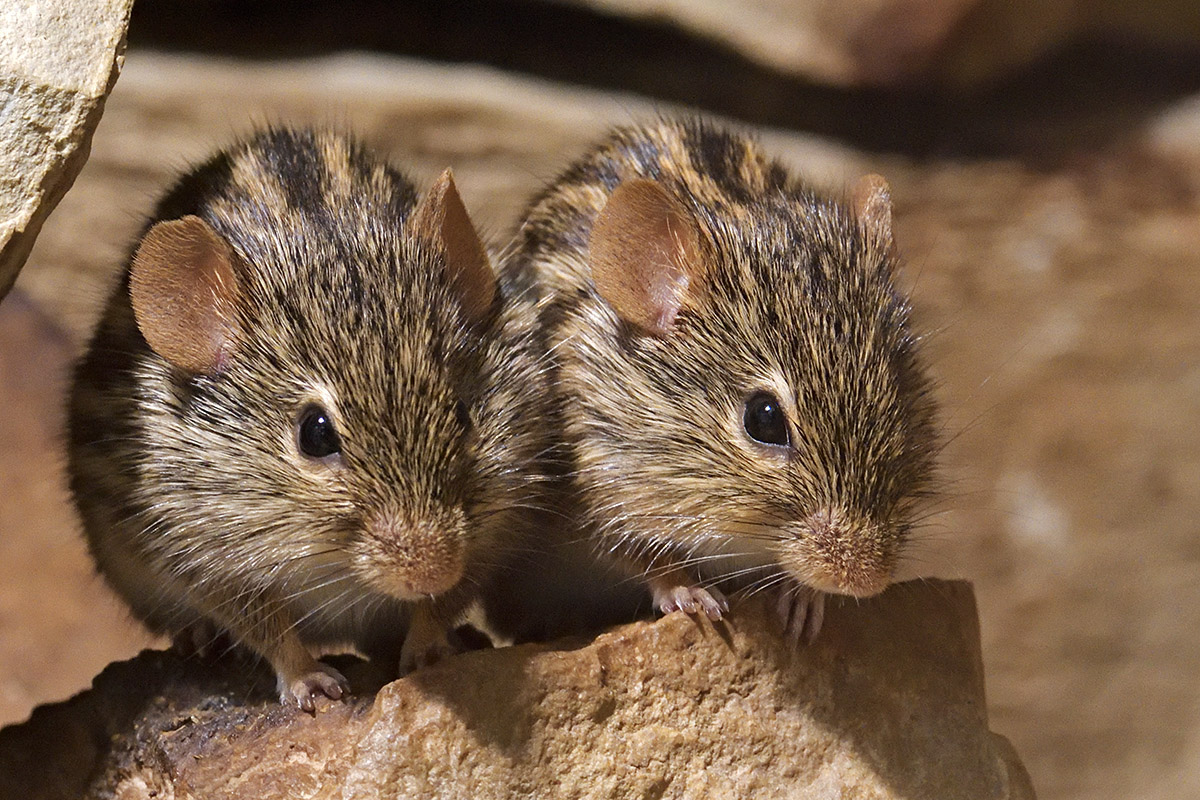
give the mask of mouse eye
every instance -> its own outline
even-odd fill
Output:
[[[780,403],[774,395],[763,391],[750,397],[746,402],[743,420],[746,432],[753,439],[764,444],[784,446],[789,445],[789,435],[785,416]]]
[[[302,412],[297,425],[297,443],[301,452],[310,458],[321,459],[340,452],[341,448],[340,440],[329,413],[321,406],[311,405]]]
[[[469,409],[465,401],[459,399],[455,405],[455,415],[458,422],[464,431],[471,431],[473,424]]]

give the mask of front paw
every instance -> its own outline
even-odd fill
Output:
[[[719,621],[728,610],[728,602],[722,593],[714,587],[705,587],[690,585],[664,585],[656,584],[651,587],[654,605],[664,615],[680,610],[688,614],[704,613],[711,621]]]
[[[341,699],[349,694],[349,685],[346,679],[338,670],[319,662],[313,662],[311,669],[295,676],[288,677],[281,675],[277,678],[281,703],[297,706],[302,710],[311,713],[315,711],[317,697],[322,695],[336,701]]]
[[[186,625],[172,636],[172,650],[183,659],[191,658],[206,659],[211,655],[226,651],[232,646],[227,634],[208,618],[201,618]]]
[[[781,590],[776,605],[776,611],[787,637],[797,646],[802,642],[811,644],[820,632],[824,618],[825,594],[804,585],[795,585]]]
[[[420,632],[414,629],[407,636],[402,647],[399,664],[399,674],[403,676],[417,669],[431,665],[458,652],[450,643],[444,631],[439,631],[430,635],[420,635]]]

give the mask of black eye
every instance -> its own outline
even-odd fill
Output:
[[[745,406],[744,419],[745,430],[752,439],[765,444],[784,446],[789,445],[789,436],[784,413],[778,400],[769,393],[761,392],[750,397]]]
[[[455,405],[455,415],[458,422],[464,431],[471,431],[473,424],[468,407],[464,400],[459,399]]]
[[[306,408],[301,414],[297,428],[297,442],[301,452],[310,458],[319,459],[341,452],[340,440],[330,416],[324,408],[314,405]]]

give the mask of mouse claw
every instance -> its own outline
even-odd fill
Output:
[[[671,586],[652,586],[653,602],[664,615],[680,610],[688,614],[696,614],[702,612],[712,621],[719,621],[729,609],[728,602],[722,593],[714,587],[707,588],[698,586],[675,585]]]
[[[295,705],[305,712],[314,713],[316,706],[316,698],[321,695],[335,701],[349,695],[349,685],[346,679],[338,670],[316,661],[312,670],[290,680],[280,677],[280,698],[282,703]]]
[[[805,586],[801,586],[795,589],[786,589],[780,593],[777,603],[776,610],[786,635],[796,647],[802,643],[810,644],[815,640],[821,629],[824,617],[825,594]]]

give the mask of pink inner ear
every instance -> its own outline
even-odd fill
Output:
[[[191,374],[210,374],[220,371],[234,347],[236,328],[234,305],[238,290],[232,262],[234,257],[229,245],[205,222],[194,215],[158,223],[146,233],[135,254],[130,267],[130,298],[138,327],[150,348],[175,366]]]
[[[691,214],[656,181],[637,179],[622,183],[614,191],[593,225],[589,245],[589,261],[596,289],[622,318],[652,335],[662,337],[671,334],[677,314],[687,296],[695,290],[695,280],[699,276],[698,237]]]
[[[447,272],[451,285],[467,317],[474,322],[483,321],[490,309],[496,292],[496,278],[487,252],[472,223],[455,185],[451,171],[446,169],[420,202],[410,218],[409,227],[413,235],[421,237],[436,244],[445,255]]]
[[[680,252],[681,248],[675,232],[683,223],[668,216],[662,223],[662,228],[647,245],[660,247],[659,252],[649,255],[646,261],[664,266],[644,274],[649,310],[659,315],[652,322],[654,328],[664,332],[670,331],[680,308],[686,296],[689,283],[689,276],[681,262]]]
[[[851,197],[853,210],[861,226],[868,235],[874,236],[890,250],[894,250],[894,239],[892,229],[892,206],[890,188],[887,182],[881,175],[869,174],[860,178],[854,186]]]

